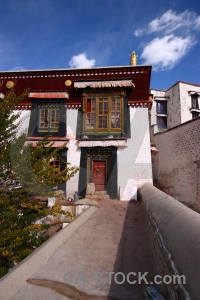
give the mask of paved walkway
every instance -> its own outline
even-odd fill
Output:
[[[146,284],[142,281],[142,285],[136,284],[128,284],[126,279],[122,285],[124,273],[126,275],[131,272],[135,272],[137,276],[131,276],[129,281],[138,280],[138,274],[149,273],[146,277],[149,281],[153,281],[153,277],[158,273],[156,269],[152,246],[147,230],[145,215],[141,202],[125,202],[110,200],[103,200],[99,202],[99,208],[91,207],[68,226],[52,237],[50,243],[45,244],[42,250],[37,251],[36,256],[28,259],[26,263],[26,271],[22,271],[23,267],[23,262],[18,269],[18,275],[8,277],[7,281],[0,282],[0,289],[2,293],[0,296],[1,300],[8,299],[17,300],[41,300],[46,299],[51,300],[82,299],[80,300],[132,299],[139,300],[144,298],[142,289]],[[6,294],[5,289],[12,289],[13,279],[21,281],[20,285],[11,297]],[[42,251],[50,251],[49,257],[42,259]],[[73,234],[68,233],[73,229]],[[117,272],[123,272],[121,276]],[[21,277],[19,273],[21,267]],[[115,272],[113,274],[105,272]],[[5,296],[1,299],[1,295]]]

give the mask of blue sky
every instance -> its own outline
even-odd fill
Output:
[[[191,83],[200,84],[200,2],[196,0],[167,0],[80,0],[0,0],[1,21],[0,30],[0,71],[20,70],[55,69],[114,66],[124,66],[129,65],[130,55],[133,50],[138,54],[138,65],[152,65],[151,88],[160,89],[167,89],[179,80]]]

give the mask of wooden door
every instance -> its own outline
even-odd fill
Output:
[[[106,160],[93,160],[92,169],[92,181],[95,185],[95,190],[98,191],[103,191],[105,190],[106,182]]]

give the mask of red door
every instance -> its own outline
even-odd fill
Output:
[[[92,169],[92,181],[95,185],[95,190],[98,191],[103,191],[105,190],[106,180],[106,161],[102,160],[93,160]]]

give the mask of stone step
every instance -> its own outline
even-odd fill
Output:
[[[90,195],[86,194],[85,197],[86,199],[93,200],[105,200],[110,199],[110,196],[106,194],[97,193],[99,194],[96,193],[92,195]]]

